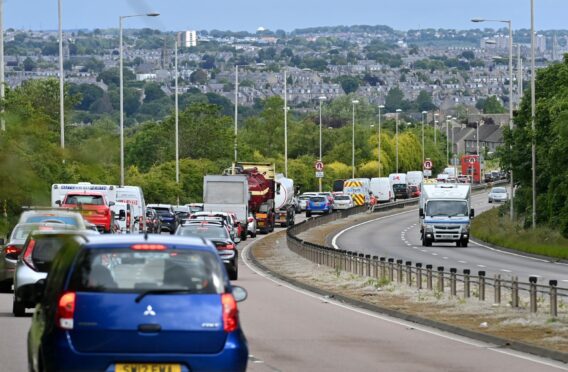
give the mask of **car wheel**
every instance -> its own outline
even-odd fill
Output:
[[[461,247],[461,240],[457,240],[459,241],[456,241],[456,247]]]
[[[235,266],[229,271],[229,279],[232,280],[237,280],[238,278],[238,268],[239,267]]]
[[[306,211],[306,217],[309,218],[313,215],[312,214],[311,211]]]
[[[12,285],[11,281],[7,280],[6,281],[0,282],[0,293],[10,293],[12,290]]]
[[[18,301],[14,298],[13,303],[13,307],[12,311],[14,316],[17,317],[21,317],[25,316],[25,309],[26,309],[24,304]]]
[[[464,247],[468,247],[468,239],[465,239],[461,241],[461,246]]]
[[[248,237],[247,234],[246,230],[244,230],[241,234],[241,239],[242,241],[246,241]]]

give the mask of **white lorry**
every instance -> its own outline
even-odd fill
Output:
[[[294,225],[296,207],[294,201],[294,180],[285,177],[281,174],[277,174],[275,177],[275,208],[276,214],[275,219],[275,223],[279,223],[282,227],[286,227]]]
[[[242,226],[247,226],[249,214],[249,202],[250,198],[248,180],[246,175],[209,175],[204,177],[203,194],[203,211],[225,212],[234,213]],[[246,239],[247,229],[243,229],[244,233],[241,239]]]
[[[116,195],[117,187],[113,185],[108,185],[92,184],[89,182],[80,182],[76,184],[53,184],[51,192],[51,201],[52,207],[56,208],[60,206],[56,201],[63,201],[65,197],[69,192],[84,191],[95,192],[103,195],[108,203],[112,202],[116,202]]]
[[[470,185],[458,184],[423,184],[421,193],[419,213],[421,229],[421,238],[423,246],[431,246],[433,242],[455,242],[457,247],[467,247],[469,241],[471,220],[474,216],[474,209],[471,208],[471,189]]]

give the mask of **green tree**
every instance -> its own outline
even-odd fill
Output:
[[[359,87],[359,79],[355,77],[346,75],[338,78],[338,79],[345,94],[349,94],[353,93],[357,91]]]
[[[35,62],[29,57],[28,57],[23,61],[23,65],[24,71],[33,71],[37,66]]]

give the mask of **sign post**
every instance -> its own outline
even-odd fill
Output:
[[[426,177],[431,177],[432,175],[432,170],[433,164],[431,160],[430,159],[426,159],[423,163],[423,175]]]
[[[315,171],[315,175],[317,179],[318,177],[319,188],[319,192],[322,192],[322,179],[324,176],[324,164],[321,160],[317,160],[314,165]]]

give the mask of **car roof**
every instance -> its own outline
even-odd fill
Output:
[[[177,249],[190,249],[206,251],[217,253],[216,249],[213,245],[203,238],[171,235],[141,234],[126,234],[122,235],[103,235],[89,236],[87,243],[84,244],[84,247],[90,249],[115,249],[127,248],[132,245],[137,244],[162,244],[171,246]]]
[[[62,235],[72,235],[91,236],[95,236],[100,234],[93,232],[95,231],[87,230],[79,230],[75,229],[71,229],[63,230],[65,229],[51,230],[37,230],[32,232],[31,235],[36,236]]]
[[[147,207],[150,208],[156,209],[157,208],[172,208],[172,205],[170,204],[148,204]]]

